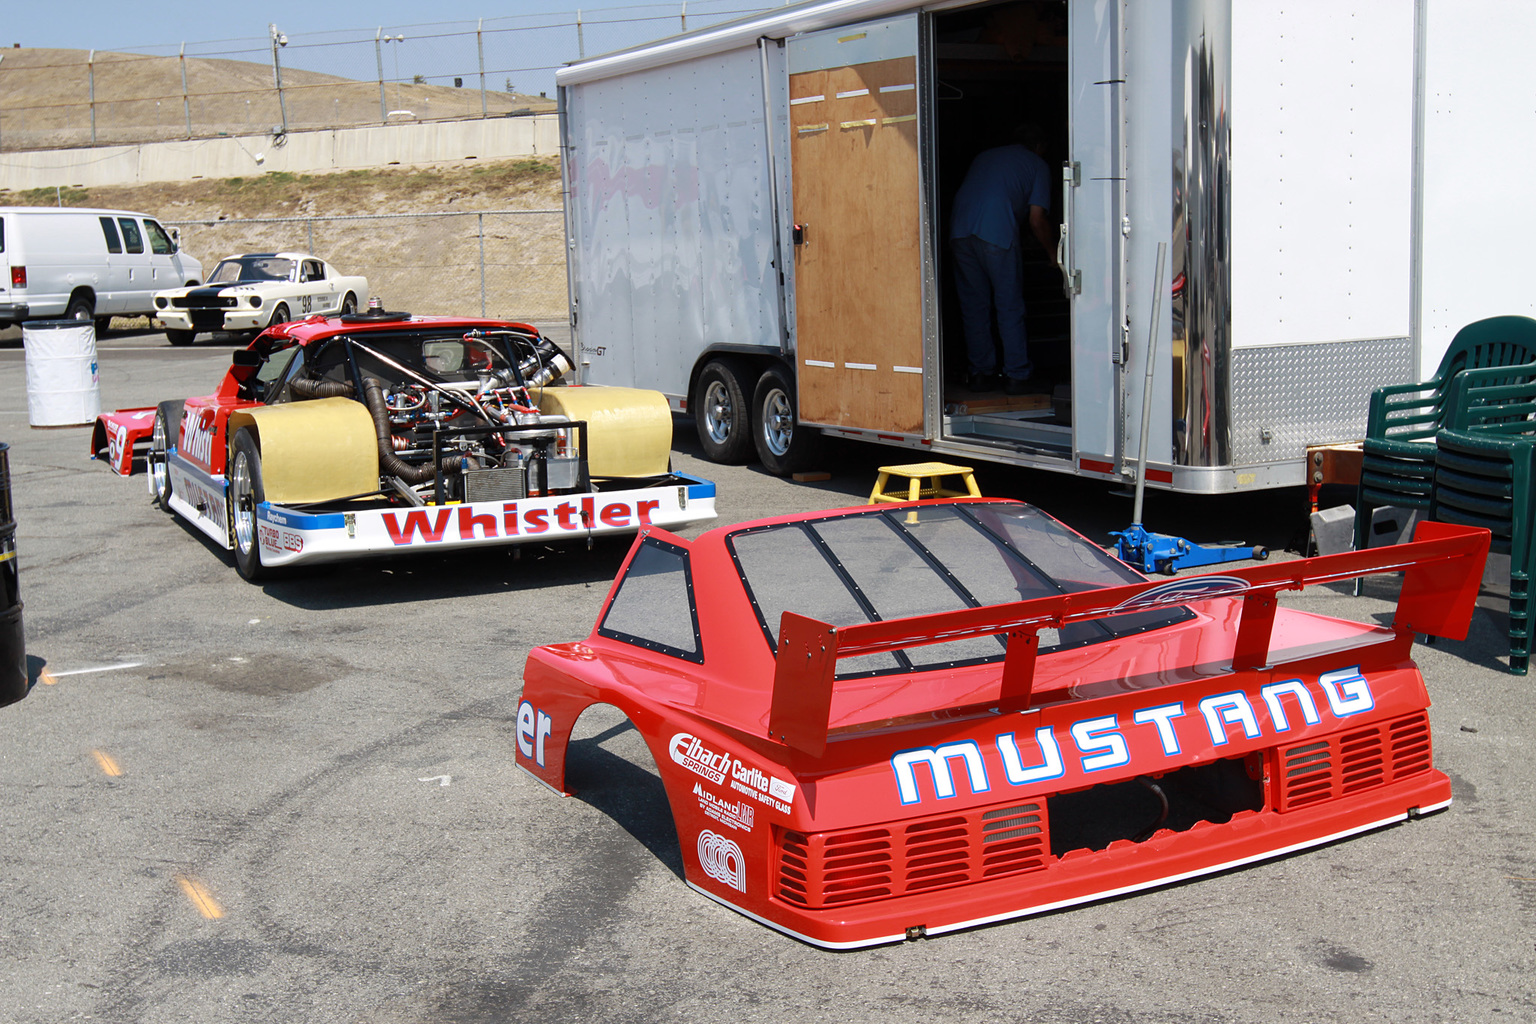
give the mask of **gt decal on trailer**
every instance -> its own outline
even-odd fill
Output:
[[[1219,748],[1231,742],[1229,727],[1237,726],[1245,739],[1258,739],[1264,734],[1254,703],[1242,690],[1200,698],[1193,715],[1187,714],[1182,701],[1133,711],[1132,724],[1154,726],[1163,758],[1179,755],[1183,749],[1175,721],[1183,719],[1203,722],[1205,732],[1196,738]],[[925,799],[917,766],[927,766],[933,797],[941,801],[958,795],[953,764],[961,764],[971,794],[989,793],[991,787],[982,746],[972,739],[937,746],[904,750],[893,755],[890,762],[901,805],[919,804]],[[1061,742],[1052,726],[1041,726],[1033,731],[1032,750],[1022,754],[1032,743],[1011,732],[997,735],[993,741],[1008,785],[1019,786],[1060,778],[1067,773]],[[1106,715],[1073,722],[1066,730],[1078,755],[1077,766],[1083,774],[1131,765],[1133,755],[1117,715]],[[1294,728],[1287,705],[1308,725],[1320,724],[1319,704],[1303,680],[1296,678],[1265,684],[1259,691],[1273,734],[1283,734]],[[1340,721],[1375,708],[1373,694],[1358,665],[1321,674],[1317,680],[1330,714]],[[1143,771],[1159,771],[1159,766],[1142,764]]]

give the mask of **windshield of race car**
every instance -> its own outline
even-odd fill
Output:
[[[997,604],[1139,582],[1142,577],[1045,514],[1024,504],[959,503],[908,510],[878,511],[741,531],[728,541],[766,637],[776,650],[781,616],[787,609],[839,626]],[[913,670],[1002,657],[1002,639],[986,637],[840,661],[840,676]],[[1187,609],[1174,608],[1124,614],[1040,631],[1041,651],[1081,646],[1187,619]]]
[[[208,284],[228,284],[240,282],[288,281],[292,272],[293,263],[290,259],[272,256],[241,256],[222,260],[208,279]]]
[[[353,337],[352,348],[359,368],[364,375],[391,381],[401,380],[402,376],[393,363],[437,381],[448,383],[473,383],[488,373],[510,373],[510,366],[505,349],[498,339],[477,336],[461,330],[450,333],[371,333]]]

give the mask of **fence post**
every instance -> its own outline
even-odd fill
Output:
[[[278,55],[279,47],[287,45],[287,37],[279,31],[274,23],[269,23],[269,31],[271,39],[271,45],[275,85],[279,101],[282,121],[281,130],[283,136],[287,134],[288,126],[285,101],[282,84],[280,60]]]
[[[192,135],[189,98],[185,57],[185,44],[183,41],[180,48],[179,58],[181,81],[183,95],[184,111],[187,133],[187,138],[191,139]]]
[[[583,32],[582,13],[580,9],[576,10],[576,25],[578,41],[578,55],[579,59],[584,59],[584,45]]]
[[[306,251],[311,254],[315,253],[313,234],[313,226],[314,222],[312,218],[306,218],[307,238],[307,247]]]
[[[97,140],[94,83],[94,48],[88,52],[88,74],[89,104],[91,135],[91,145],[95,145]]]
[[[482,119],[487,117],[487,104],[485,74],[485,64],[483,44],[483,18],[477,20],[477,28],[476,32],[482,113]]]
[[[479,258],[480,292],[481,305],[480,314],[482,318],[486,316],[485,258],[484,212],[477,213],[477,227],[479,238]]]
[[[686,33],[687,30],[686,25],[686,6],[687,0],[682,0],[680,16],[681,22],[681,31]]]

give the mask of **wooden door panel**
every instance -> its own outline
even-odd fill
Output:
[[[804,241],[795,248],[796,314],[800,416],[807,422],[917,434],[923,430],[923,349],[921,220],[915,57],[898,57],[844,67],[802,72],[790,76],[791,157],[795,223],[804,226]]]

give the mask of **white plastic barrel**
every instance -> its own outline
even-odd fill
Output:
[[[94,322],[70,319],[33,321],[24,324],[23,331],[29,422],[32,427],[65,426],[91,424],[100,412],[100,399]]]

